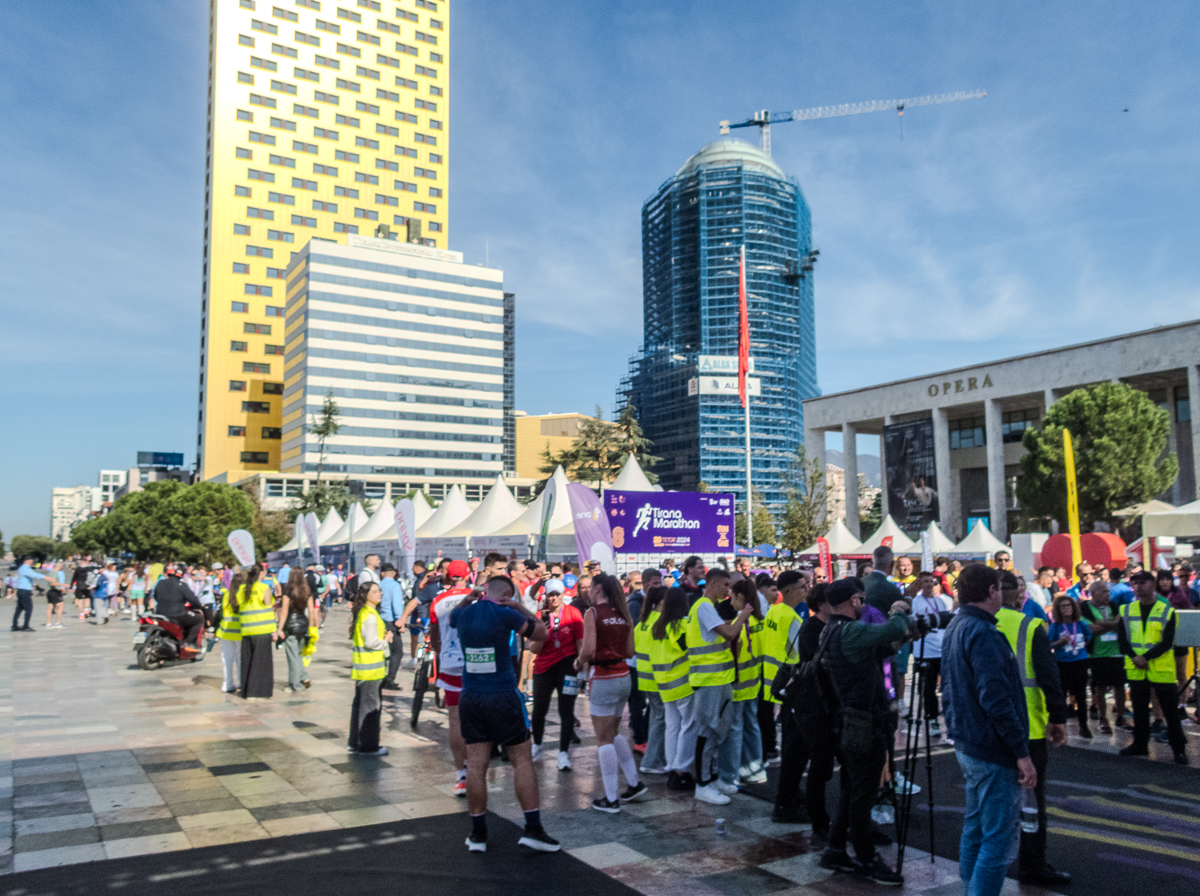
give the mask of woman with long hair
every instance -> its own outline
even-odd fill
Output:
[[[316,602],[310,591],[305,576],[290,577],[283,590],[283,599],[277,611],[277,626],[276,639],[283,642],[288,669],[288,684],[286,691],[291,694],[311,686],[302,657],[302,651],[308,638],[310,627],[316,625],[317,615]]]
[[[269,585],[261,580],[262,566],[256,563],[247,569],[245,581],[237,591],[231,605],[239,618],[241,641],[241,668],[242,698],[247,699],[269,699],[273,693],[273,644],[275,632],[275,617],[273,596]]]
[[[1086,644],[1092,640],[1091,626],[1082,621],[1079,606],[1071,597],[1063,594],[1053,602],[1053,621],[1050,626],[1048,637],[1056,658],[1064,692],[1071,694],[1075,700],[1080,736],[1086,739],[1094,737],[1089,727],[1089,714],[1087,696],[1088,650]]]
[[[377,583],[369,582],[360,585],[353,599],[349,632],[352,642],[352,664],[351,679],[356,683],[349,729],[348,752],[380,756],[387,755],[388,748],[379,744],[380,737],[383,681],[386,674],[386,659],[393,632],[389,631],[378,611],[378,606],[382,598],[382,591]]]
[[[757,784],[765,782],[762,737],[758,719],[757,699],[760,688],[762,658],[760,641],[763,621],[755,582],[743,578],[732,585],[729,598],[717,605],[717,609],[723,619],[731,622],[745,606],[751,607],[751,613],[733,646],[736,672],[733,687],[733,720],[729,732],[718,751],[718,772],[721,782],[729,787],[739,786],[741,776]]]
[[[582,648],[574,664],[576,671],[589,670],[589,700],[593,726],[597,739],[599,760],[605,795],[593,801],[593,808],[608,813],[620,812],[620,800],[637,800],[647,794],[647,787],[640,779],[631,747],[625,737],[619,733],[620,721],[631,691],[629,668],[625,661],[634,655],[634,638],[633,625],[622,588],[615,577],[601,573],[593,577],[589,592],[589,606],[584,614],[584,635]],[[628,789],[618,795],[619,771],[624,773]]]
[[[697,730],[692,706],[693,690],[689,681],[689,661],[687,652],[685,630],[690,610],[689,594],[683,588],[670,587],[659,604],[659,615],[651,627],[652,640],[649,651],[657,690],[664,707],[664,744],[665,766],[668,770],[668,790],[694,791],[695,780],[692,774]]]
[[[142,614],[146,590],[146,566],[145,562],[138,562],[129,581],[129,597],[132,611],[135,616]]]
[[[236,596],[247,580],[244,572],[238,572],[232,579],[229,588],[222,594],[221,609],[216,635],[221,644],[221,651],[223,674],[222,693],[233,693],[238,690],[240,679],[238,673],[242,639],[239,614],[237,609]]]
[[[575,606],[564,603],[564,587],[559,580],[551,580],[545,583],[538,582],[530,590],[530,597],[536,600],[544,586],[542,608],[538,616],[550,632],[544,642],[531,642],[530,650],[534,655],[532,682],[533,700],[531,725],[533,741],[532,756],[534,762],[542,757],[545,722],[552,696],[557,690],[560,730],[557,766],[560,771],[571,771],[569,752],[574,726],[574,709],[579,687],[567,684],[567,679],[575,680],[575,660],[585,634],[583,615]]]
[[[670,770],[667,765],[665,749],[665,716],[664,705],[655,681],[651,657],[652,629],[660,614],[659,607],[668,589],[660,585],[648,589],[642,602],[641,615],[634,630],[634,643],[637,662],[636,670],[638,690],[644,694],[647,706],[647,740],[639,771],[648,774],[667,774]]]

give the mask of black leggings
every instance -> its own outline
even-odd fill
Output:
[[[1061,681],[1064,692],[1073,696],[1076,702],[1077,716],[1081,729],[1088,727],[1087,675],[1088,663],[1085,659],[1068,662],[1059,662],[1058,667]]]
[[[564,677],[575,675],[574,664],[576,656],[568,656],[558,662],[545,671],[533,674],[533,694],[532,731],[534,744],[541,745],[543,738],[546,718],[553,692],[558,689],[558,711],[560,719],[560,751],[568,751],[573,733],[575,695],[565,694],[563,690]]]

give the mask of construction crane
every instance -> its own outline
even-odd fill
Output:
[[[760,147],[767,155],[771,154],[771,124],[792,121],[802,121],[851,115],[895,109],[902,118],[905,108],[982,98],[987,95],[984,89],[905,99],[885,100],[817,107],[784,113],[775,113],[765,110],[756,112],[746,121],[732,124],[727,120],[720,122],[720,133],[726,136],[732,129],[756,126],[760,131]]]

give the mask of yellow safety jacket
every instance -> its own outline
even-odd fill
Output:
[[[223,640],[240,641],[242,638],[240,614],[233,612],[231,601],[232,593],[227,589],[221,599],[221,617],[217,632],[217,638]]]
[[[719,635],[715,642],[709,643],[704,639],[699,618],[699,608],[706,603],[716,611],[710,598],[702,596],[693,607],[686,621],[685,632],[688,651],[690,682],[693,688],[731,684],[735,681],[735,663],[731,643]]]
[[[267,585],[262,582],[255,582],[250,590],[250,594],[247,598],[245,585],[239,587],[238,597],[240,630],[243,637],[270,635],[276,631],[276,620],[273,605],[273,597]]]
[[[762,625],[759,651],[762,659],[762,677],[765,684],[764,695],[770,702],[779,703],[770,693],[770,688],[781,666],[787,664],[794,664],[799,662],[798,644],[788,642],[791,625],[798,616],[796,609],[781,602],[770,606]]]
[[[378,638],[383,641],[386,633],[386,627],[376,608],[368,604],[361,611],[355,625],[352,643],[352,680],[376,680],[385,678],[386,668],[384,649],[373,650],[366,648],[362,634],[362,626],[374,624],[377,628]]]
[[[651,629],[661,614],[655,609],[649,615],[646,621],[637,624],[634,629],[634,638],[636,665],[637,689],[643,693],[656,693],[658,689],[653,672],[651,656],[651,647],[653,640]]]
[[[693,688],[690,683],[688,652],[677,643],[686,628],[687,618],[667,625],[666,637],[659,639],[651,637],[648,652],[656,689],[665,703],[679,700],[693,694]]]
[[[736,674],[733,689],[733,702],[741,702],[755,699],[759,692],[762,673],[762,659],[760,655],[760,646],[763,623],[752,616],[747,619],[738,639],[738,653],[736,659]]]
[[[1135,654],[1142,655],[1162,641],[1163,631],[1169,621],[1175,618],[1176,612],[1172,606],[1164,601],[1157,601],[1151,610],[1143,630],[1142,618],[1139,601],[1135,600],[1122,606],[1121,611],[1129,641]],[[1129,680],[1148,680],[1153,683],[1176,683],[1176,677],[1173,651],[1168,650],[1161,655],[1149,661],[1148,669],[1138,669],[1129,656],[1125,658],[1126,675]]]
[[[1007,639],[1020,667],[1025,694],[1031,740],[1045,739],[1048,714],[1044,691],[1037,685],[1032,653],[1033,635],[1042,621],[1013,609],[1002,607],[997,613],[997,628]]]

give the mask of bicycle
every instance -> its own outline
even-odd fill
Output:
[[[421,644],[414,659],[416,668],[414,676],[413,693],[410,724],[411,730],[416,731],[426,691],[432,688],[434,691],[435,707],[444,709],[445,701],[443,694],[436,686],[437,676],[437,656],[433,649],[427,625],[426,626]]]

